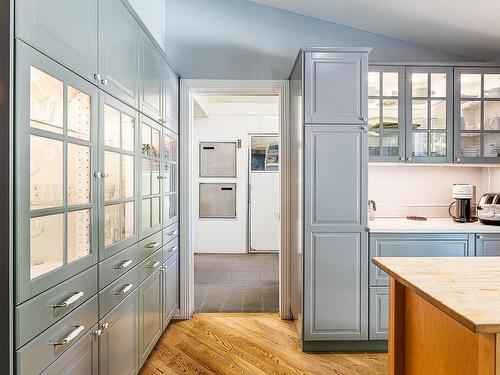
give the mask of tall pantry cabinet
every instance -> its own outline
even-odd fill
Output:
[[[302,324],[301,336],[304,350],[320,350],[324,348],[343,349],[356,342],[368,339],[367,260],[367,152],[367,81],[369,48],[314,48],[301,50],[291,75],[291,123],[292,145],[302,145],[298,159],[292,161],[292,174],[297,176],[298,185],[292,187],[292,225],[297,225],[303,234],[292,240],[292,266],[297,270],[303,269],[301,275],[292,276],[292,310],[294,317],[299,316]]]
[[[178,76],[169,64],[164,51],[151,36],[126,0],[16,0],[15,77],[15,174],[14,241],[15,245],[14,328],[14,361],[16,374],[136,374],[179,307],[179,295],[177,138],[178,126]]]

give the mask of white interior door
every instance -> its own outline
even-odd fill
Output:
[[[249,252],[278,252],[280,245],[280,203],[279,148],[279,137],[275,134],[263,134],[259,135],[251,134],[249,144],[250,148],[249,153]]]

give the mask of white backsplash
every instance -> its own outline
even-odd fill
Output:
[[[435,166],[424,166],[393,164],[382,165],[378,164],[369,164],[368,198],[376,202],[377,208],[374,216],[386,218],[412,216],[439,217],[448,217],[448,206],[453,200],[451,196],[451,191],[453,183],[468,183],[476,186],[477,197],[478,201],[482,194],[489,192],[500,191],[500,167],[460,166],[447,165]]]

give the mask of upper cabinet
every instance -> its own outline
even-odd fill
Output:
[[[162,112],[162,91],[163,81],[162,83],[163,58],[149,38],[143,33],[141,33],[140,54],[140,108],[142,112],[146,114],[159,123],[163,123]]]
[[[368,120],[369,132],[368,143],[370,160],[377,161],[381,160],[392,161],[405,161],[405,118],[404,114],[405,104],[404,100],[405,90],[405,71],[404,67],[392,66],[370,66],[370,71],[368,77]]]
[[[305,123],[326,124],[365,125],[367,121],[367,84],[366,79],[368,68],[368,57],[366,53],[358,52],[331,53],[327,52],[305,52],[305,59],[305,99]]]
[[[179,102],[178,100],[179,94],[179,80],[176,73],[171,69],[169,65],[165,63],[163,66],[163,80],[164,90],[163,97],[164,95],[163,114],[163,123],[170,129],[176,133],[178,132],[179,110],[178,106]]]
[[[99,0],[99,62],[98,66],[100,83],[103,89],[136,109],[139,103],[139,86],[138,82],[139,74],[139,47],[140,41],[139,26],[127,8],[121,0]]]
[[[500,69],[488,68],[455,68],[455,162],[463,163],[473,162],[496,163],[500,162]]]
[[[17,0],[16,5],[16,35],[23,40],[87,79],[93,81],[97,70],[97,14],[98,0],[53,0],[49,1],[37,0]],[[108,3],[101,0],[100,3]]]

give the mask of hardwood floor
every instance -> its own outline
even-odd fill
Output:
[[[386,353],[346,354],[302,353],[294,323],[290,321],[283,321],[275,314],[209,314],[201,313],[186,321],[173,321],[160,339],[141,370],[141,375],[176,374],[252,374],[325,374],[348,375],[355,374],[378,375],[387,374],[387,357]]]

